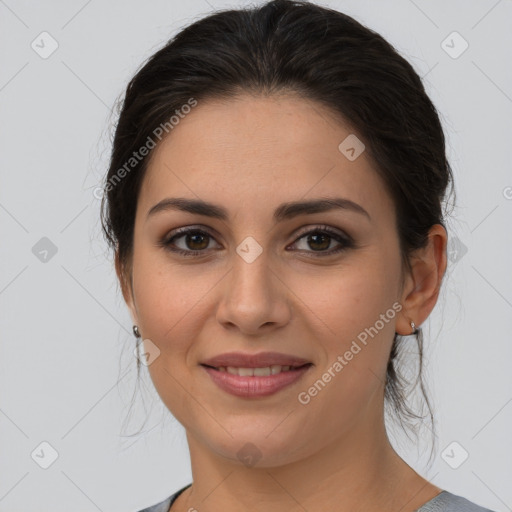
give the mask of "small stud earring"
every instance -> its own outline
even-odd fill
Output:
[[[136,338],[140,338],[141,336],[137,325],[133,325],[133,332]]]
[[[412,333],[410,334],[416,334],[416,330],[415,323],[411,321],[411,322]]]

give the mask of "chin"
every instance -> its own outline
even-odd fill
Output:
[[[305,458],[308,454],[297,449],[297,440],[292,438],[282,429],[278,433],[275,422],[268,428],[239,428],[233,436],[223,435],[221,439],[209,439],[207,443],[210,449],[219,456],[248,468],[265,468],[278,467]],[[313,443],[304,441],[303,445],[311,447]]]

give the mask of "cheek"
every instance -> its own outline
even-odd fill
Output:
[[[194,389],[197,369],[198,350],[203,349],[197,341],[205,338],[210,342],[219,337],[212,334],[215,330],[215,301],[214,296],[227,270],[209,268],[205,265],[180,265],[154,250],[141,251],[134,274],[134,288],[136,293],[139,319],[144,331],[144,338],[149,338],[160,350],[159,356],[148,368],[156,388],[166,405],[178,414],[182,411],[190,408],[190,393],[196,396],[199,391]]]
[[[383,258],[368,258],[365,265],[340,272],[337,277],[332,276],[323,288],[323,293],[314,294],[311,298],[311,310],[322,319],[324,336],[322,342],[327,358],[322,364],[337,376],[330,380],[335,383],[332,387],[341,403],[357,405],[356,401],[373,390],[385,376],[388,358],[395,331],[394,327],[397,312],[401,307],[395,294],[396,282],[398,276],[395,269],[385,267]],[[304,282],[304,290],[308,287]]]
[[[377,290],[361,288],[349,297],[338,288],[331,295],[333,303],[338,298],[336,308],[332,308],[329,316],[323,319],[334,333],[318,340],[324,351],[322,363],[314,377],[307,381],[301,391],[306,393],[302,400],[311,400],[305,406],[305,412],[303,428],[318,428],[313,418],[328,418],[332,430],[324,432],[325,437],[339,434],[361,420],[361,416],[378,405],[386,378],[387,363],[394,334],[394,320],[396,313],[386,295]]]
[[[147,367],[157,392],[167,407],[179,421],[186,424],[190,408],[190,397],[198,395],[192,384],[189,364],[193,358],[193,341],[200,338],[200,333],[206,317],[204,307],[208,292],[213,288],[214,283],[209,283],[207,279],[201,279],[189,269],[183,270],[174,266],[155,262],[144,264],[141,258],[138,275],[134,277],[134,286],[137,296],[140,323],[144,328],[144,337],[155,343],[160,351],[159,356]]]
[[[202,280],[195,276],[192,267],[187,268],[178,266],[165,257],[164,249],[144,248],[135,253],[134,260],[133,282],[137,306],[137,312],[145,338],[149,338],[156,343],[165,357],[171,352],[180,352],[186,349],[180,345],[180,340],[188,339],[187,332],[199,324],[193,319],[200,314],[201,308],[200,298],[205,295],[210,287]]]
[[[394,269],[386,269],[382,261],[377,258],[366,258],[360,263],[344,268],[338,272],[329,274],[326,278],[317,278],[310,281],[307,277],[301,276],[301,289],[300,294],[306,301],[312,312],[324,321],[330,339],[346,340],[354,338],[361,332],[373,325],[391,307],[396,298],[395,290],[397,277]]]

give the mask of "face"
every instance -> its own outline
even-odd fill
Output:
[[[254,443],[262,457],[259,465],[273,466],[307,457],[342,438],[354,441],[380,413],[387,362],[399,314],[401,267],[394,205],[365,151],[353,160],[338,147],[353,132],[318,104],[292,96],[266,98],[242,96],[233,101],[201,101],[155,149],[140,192],[135,223],[132,270],[133,288],[124,294],[134,319],[150,352],[155,345],[161,352],[148,367],[153,381],[164,403],[193,438],[219,456],[237,461],[237,453],[248,442]],[[297,356],[311,363],[307,371],[291,384],[267,396],[240,397],[221,389],[201,364],[211,357],[234,351],[254,354],[269,351]],[[224,220],[204,209],[194,212],[169,207],[148,213],[155,205],[171,197],[211,203],[225,212]],[[341,207],[301,209],[287,206],[329,198],[346,200]]]

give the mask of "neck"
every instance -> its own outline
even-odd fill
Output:
[[[193,485],[177,498],[173,511],[196,509],[202,512],[251,510],[257,504],[259,509],[269,512],[276,512],[284,510],[316,512],[331,510],[346,512],[361,510],[368,512],[397,509],[403,512],[412,512],[439,493],[440,489],[434,486],[420,476],[397,455],[387,437],[382,415],[360,425],[355,425],[350,432],[335,438],[313,454],[282,465],[265,466],[264,457],[252,467],[246,467],[235,458],[235,462],[219,455],[187,431],[187,437],[190,449],[193,480]]]

